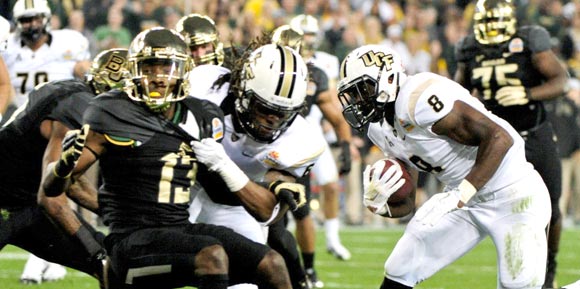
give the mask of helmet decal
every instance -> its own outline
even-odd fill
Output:
[[[278,86],[276,87],[275,94],[285,97],[291,97],[292,93],[296,79],[296,57],[291,51],[284,49],[280,46],[277,47],[281,54],[281,64],[280,79],[278,82]]]
[[[393,55],[391,54],[386,54],[380,51],[376,52],[372,50],[360,56],[365,66],[369,67],[372,66],[376,66],[380,68],[384,67],[387,71],[391,70],[394,63]]]

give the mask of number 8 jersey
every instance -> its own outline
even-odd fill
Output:
[[[15,91],[15,96],[12,102],[18,107],[22,106],[28,99],[28,94],[36,85],[50,81],[74,78],[74,67],[78,61],[89,60],[90,56],[88,48],[88,40],[80,33],[76,31],[68,29],[50,31],[49,40],[38,49],[34,51],[22,43],[17,33],[11,34],[7,44],[7,50],[1,53],[7,66],[12,85]]]
[[[485,109],[482,103],[470,95],[468,91],[458,84],[444,77],[431,73],[420,73],[408,78],[401,88],[395,103],[395,118],[392,126],[386,121],[370,123],[368,135],[372,142],[388,155],[401,159],[416,169],[434,174],[438,180],[447,185],[457,186],[469,172],[473,166],[477,155],[478,147],[466,145],[451,141],[445,136],[438,135],[431,130],[432,126],[438,121],[450,113],[456,101],[462,101],[484,114],[504,128],[514,139],[514,143],[507,153],[500,166],[491,179],[479,192],[492,192],[508,184],[514,183],[526,176],[534,168],[525,160],[524,142],[517,132],[506,122]]]

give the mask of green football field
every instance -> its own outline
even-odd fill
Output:
[[[366,229],[358,227],[344,228],[341,234],[342,241],[351,250],[353,258],[349,261],[338,261],[325,252],[323,233],[318,233],[316,264],[320,279],[324,281],[326,289],[367,289],[378,288],[382,279],[382,274],[384,261],[397,240],[402,234],[402,227],[392,227],[377,229]],[[492,243],[487,239],[474,250],[452,265],[416,287],[423,289],[455,288],[470,289],[486,289],[495,288],[496,280],[495,253]],[[97,281],[79,272],[69,269],[67,277],[63,280],[50,283],[44,283],[39,286],[27,286],[19,284],[18,279],[27,257],[25,252],[10,245],[0,252],[0,289],[34,288],[67,289],[98,288]],[[559,256],[558,281],[559,285],[565,285],[580,278],[580,229],[566,229],[563,233]]]

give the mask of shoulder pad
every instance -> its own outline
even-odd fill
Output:
[[[474,36],[473,35],[469,35],[465,37],[464,37],[458,41],[455,47],[455,56],[458,62],[463,62],[467,60],[468,59],[472,58],[472,55],[477,52],[477,41],[476,41]]]
[[[544,28],[537,25],[521,26],[517,32],[515,37],[520,37],[523,41],[526,46],[534,53],[541,52],[546,50],[551,49],[551,38],[549,32]]]

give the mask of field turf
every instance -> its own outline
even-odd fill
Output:
[[[395,226],[380,228],[347,227],[342,229],[341,236],[342,241],[351,251],[353,258],[349,261],[338,261],[326,252],[323,233],[319,232],[317,238],[316,268],[320,279],[325,282],[325,288],[332,289],[378,289],[382,279],[383,265],[388,254],[402,233],[402,227]],[[441,289],[445,288],[478,289],[485,289],[496,288],[496,258],[492,243],[488,238],[475,249],[455,263],[419,285],[417,289]],[[43,289],[71,289],[98,288],[98,284],[92,277],[68,268],[68,274],[65,279],[56,282],[44,283],[38,286],[21,285],[18,280],[27,257],[27,253],[20,249],[9,245],[0,252],[0,289],[38,288]],[[580,228],[563,230],[560,249],[557,280],[559,285],[564,285],[580,279]]]

